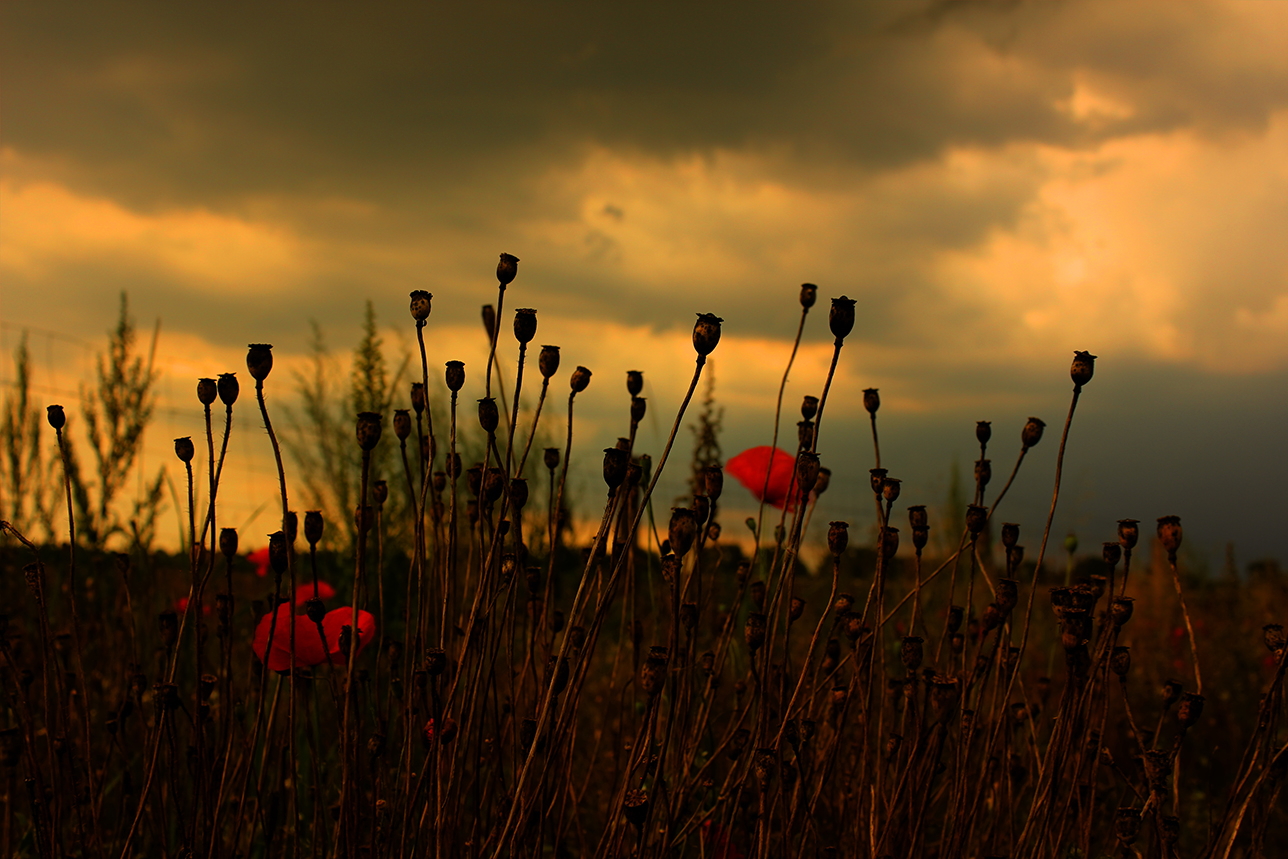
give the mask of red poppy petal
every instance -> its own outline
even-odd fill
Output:
[[[331,664],[344,664],[344,657],[340,651],[339,641],[342,628],[347,625],[352,625],[353,611],[352,606],[343,606],[327,613],[323,620],[323,626]],[[371,641],[375,630],[375,617],[365,610],[358,610],[358,654]]]
[[[300,615],[295,618],[296,639],[295,644],[295,664],[304,667],[311,667],[325,662],[327,652],[318,629],[318,625],[306,616]],[[284,642],[284,647],[289,660],[289,642]]]
[[[247,560],[256,566],[256,575],[260,577],[266,577],[270,568],[269,551],[267,546],[251,553],[247,556]]]
[[[767,446],[759,446],[742,452],[730,459],[725,466],[725,470],[736,478],[758,500],[762,500],[779,509],[783,507],[788,498],[794,478],[794,457],[783,449]]]
[[[264,615],[257,624],[252,644],[254,654],[272,670],[285,670],[291,667],[289,652],[289,640],[292,618],[289,605],[282,604],[272,613]],[[271,629],[272,651],[266,661],[265,653],[268,649]]]

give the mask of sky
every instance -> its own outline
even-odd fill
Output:
[[[159,401],[144,466],[165,462],[170,438],[201,432],[195,378],[244,368],[246,343],[273,342],[278,362],[269,398],[288,405],[316,322],[338,354],[354,347],[369,299],[391,350],[414,347],[407,292],[427,288],[436,296],[426,336],[432,378],[447,359],[465,360],[475,398],[485,357],[479,308],[496,300],[495,261],[502,251],[522,259],[505,306],[538,309],[538,341],[563,348],[553,419],[562,422],[567,372],[582,363],[596,374],[578,406],[579,487],[593,496],[600,450],[626,431],[625,370],[644,370],[650,414],[641,442],[656,458],[693,368],[693,314],[713,311],[726,321],[712,364],[726,456],[771,439],[776,392],[800,317],[799,284],[820,286],[783,402],[789,441],[802,394],[819,394],[832,352],[827,299],[856,298],[858,323],[843,347],[818,451],[836,476],[814,519],[872,520],[865,484],[873,456],[861,390],[879,387],[882,464],[904,480],[902,502],[945,505],[954,470],[969,482],[976,420],[992,420],[995,482],[1009,471],[1027,415],[1052,425],[999,512],[1035,543],[1046,516],[1074,349],[1100,356],[1073,423],[1054,533],[1076,532],[1085,550],[1113,537],[1116,519],[1181,515],[1192,564],[1220,569],[1230,543],[1238,564],[1287,553],[1284,434],[1288,403],[1288,3],[1248,0],[835,2],[567,3],[9,3],[0,8],[0,379],[12,383],[12,349],[29,331],[38,395],[75,405],[125,290],[141,330],[161,320]],[[250,532],[275,530],[260,509],[276,490],[265,438],[252,426],[231,447],[240,486],[230,508]],[[724,500],[726,530],[734,531],[752,496],[732,485]],[[667,501],[677,494],[692,436],[681,432]],[[502,347],[513,380],[514,343]]]

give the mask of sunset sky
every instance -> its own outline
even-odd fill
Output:
[[[1181,515],[1192,562],[1220,570],[1229,541],[1240,565],[1269,554],[1288,558],[1285,446],[1288,395],[1288,3],[1263,0],[609,3],[573,1],[537,3],[8,3],[0,7],[0,375],[11,383],[13,348],[29,330],[39,400],[75,406],[125,290],[141,330],[161,319],[159,407],[145,466],[165,462],[171,438],[202,431],[195,379],[244,368],[246,343],[273,342],[278,358],[269,401],[289,404],[315,319],[338,354],[354,347],[366,299],[372,300],[392,355],[415,344],[406,294],[420,287],[435,293],[427,334],[431,375],[440,389],[443,361],[466,360],[470,405],[483,385],[480,305],[496,301],[495,262],[503,250],[523,260],[505,306],[538,309],[538,340],[564,350],[553,419],[563,420],[568,371],[582,363],[596,374],[579,404],[579,458],[587,504],[597,503],[599,450],[626,431],[625,370],[644,370],[650,415],[642,446],[656,457],[692,370],[694,313],[715,312],[726,321],[713,364],[727,456],[770,439],[776,390],[799,316],[798,285],[816,282],[821,293],[785,397],[784,426],[791,441],[802,393],[819,394],[831,354],[827,299],[857,298],[857,327],[845,344],[818,451],[836,476],[814,519],[871,523],[870,498],[861,490],[873,459],[861,389],[880,388],[883,464],[904,481],[903,503],[944,504],[954,466],[969,482],[976,420],[993,420],[995,486],[1011,468],[1024,418],[1035,414],[1052,425],[998,515],[1020,523],[1033,552],[1044,518],[1075,348],[1100,356],[1072,429],[1056,537],[1075,530],[1085,550],[1113,537],[1115,519]],[[255,534],[274,530],[271,513],[250,517],[276,491],[266,440],[247,410],[228,465],[241,479],[227,515]],[[738,531],[752,496],[729,483],[724,528]],[[687,431],[676,453],[677,480],[692,448]],[[502,345],[512,380],[514,343]]]

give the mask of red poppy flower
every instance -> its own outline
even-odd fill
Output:
[[[253,649],[257,657],[273,670],[282,671],[292,667],[290,648],[291,623],[295,629],[295,666],[308,667],[324,663],[345,664],[345,659],[340,650],[340,638],[343,626],[352,624],[353,614],[352,607],[344,606],[328,612],[322,620],[322,632],[325,637],[325,646],[316,624],[303,615],[291,615],[289,605],[283,603],[272,613],[261,618],[255,630]],[[375,629],[375,616],[361,609],[358,613],[358,653],[372,639]],[[270,632],[274,625],[272,651],[265,661],[265,652],[268,648]]]
[[[186,612],[190,599],[186,596],[177,598],[174,604],[176,612]],[[202,614],[205,616],[212,614],[212,608],[209,601],[203,601],[202,606]]]
[[[335,588],[327,582],[319,580],[317,584],[316,595],[314,591],[314,586],[311,581],[297,585],[295,590],[294,605],[298,607],[302,606],[309,600],[315,597],[324,601],[330,600],[336,593]]]
[[[779,510],[790,503],[790,509],[795,509],[795,493],[791,491],[794,479],[795,459],[793,455],[779,448],[767,446],[758,446],[739,453],[726,463],[725,470],[732,475],[755,496],[758,501],[762,500]]]
[[[260,577],[267,577],[270,568],[269,553],[268,547],[265,547],[248,554],[247,560],[256,567],[256,575]]]

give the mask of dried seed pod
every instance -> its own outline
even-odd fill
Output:
[[[903,638],[900,651],[900,658],[905,668],[910,674],[916,671],[922,663],[924,656],[924,639],[918,636],[908,636]]]
[[[278,531],[268,535],[269,541],[268,552],[270,564],[275,574],[280,575],[287,571],[289,563],[289,542],[284,531]]]
[[[650,807],[650,802],[647,794],[642,790],[630,790],[625,796],[623,802],[623,813],[627,820],[641,832],[647,819]]]
[[[802,616],[806,603],[804,599],[797,597],[793,597],[790,602],[788,616],[790,621],[794,622]]]
[[[830,480],[832,472],[829,468],[823,467],[819,469],[819,473],[813,490],[816,497],[821,495],[827,490],[830,485]]]
[[[713,463],[706,466],[703,473],[704,479],[704,487],[706,491],[706,495],[710,498],[712,502],[717,502],[722,493],[724,483],[723,476],[724,478],[723,470],[720,464]]]
[[[696,524],[700,528],[706,523],[710,516],[712,507],[710,498],[705,495],[694,495],[690,509],[693,512]]]
[[[1003,545],[1008,549],[1014,547],[1018,542],[1020,527],[1017,523],[1003,523],[1001,530],[1001,537]]]
[[[699,313],[693,332],[693,345],[699,356],[707,356],[715,349],[719,342],[721,335],[721,324],[723,320],[719,317],[710,313]]]
[[[1118,529],[1119,541],[1125,550],[1130,551],[1136,546],[1139,537],[1138,520],[1132,519],[1124,519],[1118,521]]]
[[[976,436],[977,440],[981,446],[986,446],[991,438],[991,422],[987,421],[976,421]]]
[[[186,464],[191,462],[195,454],[195,447],[190,437],[174,438],[174,447],[176,455],[180,461]]]
[[[880,545],[883,561],[888,562],[896,555],[899,544],[899,529],[889,526],[883,526],[880,531]]]
[[[845,551],[848,545],[848,523],[841,521],[834,521],[829,524],[827,540],[830,553],[835,557],[840,557]]]
[[[1163,842],[1170,847],[1176,844],[1179,839],[1180,833],[1180,823],[1178,818],[1174,816],[1162,816],[1159,821],[1160,825],[1160,832]]]
[[[511,478],[509,485],[509,500],[516,519],[520,518],[521,512],[529,499],[529,489],[526,478]]]
[[[837,595],[833,605],[834,611],[839,615],[850,611],[854,604],[854,597],[848,593],[842,592]]]
[[[874,468],[869,470],[871,487],[874,493],[879,496],[882,494],[885,479],[888,474],[888,470],[883,468]]]
[[[885,476],[882,480],[881,494],[883,499],[887,502],[892,504],[899,498],[901,487],[901,480]]]
[[[773,749],[761,748],[756,751],[753,763],[753,770],[762,790],[766,789],[776,772],[777,766],[777,754]]]
[[[487,434],[494,434],[499,424],[499,412],[495,398],[486,397],[478,400],[478,419],[481,427]]]
[[[668,531],[668,537],[672,553],[678,558],[682,558],[691,548],[697,533],[698,523],[692,510],[687,508],[673,508]]]
[[[1177,553],[1182,541],[1182,529],[1179,516],[1163,516],[1157,520],[1157,533],[1160,541],[1167,553],[1169,561],[1174,564],[1177,557]]]
[[[1282,624],[1274,623],[1263,625],[1263,640],[1265,645],[1272,654],[1279,656],[1288,644],[1288,636],[1285,635],[1285,631]]]
[[[1041,441],[1045,425],[1043,421],[1035,417],[1029,417],[1021,433],[1022,450],[1026,451],[1035,446]]]
[[[816,302],[818,288],[815,284],[809,283],[803,283],[800,289],[799,300],[802,308],[807,309],[813,307]]]
[[[831,332],[838,342],[843,340],[852,331],[855,321],[855,309],[856,301],[844,295],[838,298],[833,298],[829,318],[829,325]]]
[[[730,738],[728,746],[728,753],[731,759],[737,760],[745,750],[750,740],[750,731],[745,728],[736,729]]]
[[[983,530],[987,523],[988,517],[988,513],[987,508],[977,505],[969,505],[966,512],[965,521],[967,529],[973,537],[977,537]]]
[[[862,402],[865,409],[871,416],[875,416],[880,406],[879,388],[868,388],[863,390]]]
[[[500,287],[508,286],[514,280],[517,275],[517,265],[520,259],[508,253],[500,253],[496,274]]]
[[[632,425],[638,425],[643,419],[646,413],[647,399],[640,397],[632,397],[630,408],[630,418]]]
[[[691,632],[697,626],[698,612],[698,606],[694,603],[685,603],[680,606],[679,613],[679,619],[681,627]]]
[[[1113,648],[1110,659],[1110,667],[1119,678],[1125,681],[1131,663],[1129,647],[1118,645]]]
[[[529,308],[520,308],[515,311],[515,316],[513,327],[515,338],[519,343],[524,344],[530,343],[535,336],[537,327],[536,310]]]
[[[414,320],[418,323],[418,327],[422,326],[430,314],[431,310],[431,306],[432,294],[424,290],[412,290],[409,295],[409,306],[410,312]]]
[[[1112,621],[1116,627],[1121,627],[1131,619],[1134,607],[1134,598],[1128,597],[1116,597],[1111,601],[1110,608],[1110,616]]]
[[[543,462],[547,469],[552,471],[559,467],[561,459],[561,451],[557,448],[552,447],[544,449],[543,458]]]
[[[1151,792],[1159,794],[1166,794],[1168,790],[1168,783],[1172,767],[1171,755],[1163,750],[1150,749],[1144,752],[1143,761],[1146,776]]]
[[[238,398],[239,392],[239,384],[234,373],[225,373],[219,375],[217,382],[218,393],[220,400],[226,407],[231,408]]]
[[[1102,558],[1105,564],[1112,569],[1121,561],[1122,547],[1120,543],[1116,542],[1104,542],[1102,549]]]
[[[652,646],[648,656],[641,667],[639,680],[641,688],[650,698],[655,697],[663,690],[667,676],[669,652],[667,647],[661,646]]]
[[[810,452],[803,452],[797,457],[795,470],[797,486],[802,497],[806,496],[812,491],[817,480],[820,466],[818,455]]]
[[[1188,729],[1197,723],[1202,714],[1205,698],[1200,694],[1186,692],[1182,694],[1177,710],[1177,718],[1182,727]]]
[[[160,636],[164,647],[168,650],[172,649],[177,642],[179,631],[177,615],[174,611],[166,611],[158,614],[158,624]]]
[[[998,606],[1005,614],[1009,614],[1018,603],[1018,581],[1011,579],[999,579],[995,591],[995,600]]]
[[[1071,367],[1070,373],[1074,384],[1078,388],[1090,381],[1094,373],[1094,366],[1095,356],[1086,351],[1076,351]]]
[[[818,396],[804,395],[801,407],[802,419],[808,421],[812,421],[818,412],[819,402]]]
[[[1162,685],[1162,697],[1164,709],[1170,708],[1173,705],[1181,698],[1183,688],[1181,684],[1173,679],[1169,679]]]
[[[615,447],[605,449],[602,466],[602,476],[611,494],[625,480],[627,468],[629,464],[629,455],[627,451]]]
[[[261,383],[271,372],[273,365],[272,344],[249,344],[246,360],[248,369],[253,379]]]
[[[382,430],[381,415],[371,412],[359,412],[356,421],[356,437],[360,448],[365,451],[373,450],[380,439]]]
[[[991,603],[986,606],[981,621],[984,633],[989,633],[1000,626],[1007,616],[1007,612],[995,603]]]
[[[805,420],[797,423],[798,431],[798,448],[802,450],[809,450],[813,448],[815,435],[814,434],[814,422],[810,420]]]
[[[573,393],[582,393],[587,387],[591,379],[592,374],[591,371],[583,366],[577,366],[571,375],[570,380],[570,386]]]
[[[376,480],[372,486],[372,496],[376,505],[381,506],[388,500],[388,485],[386,480]]]
[[[210,378],[200,378],[198,381],[196,391],[198,399],[204,406],[209,406],[214,402],[217,396],[217,384],[215,380]]]
[[[316,624],[321,624],[326,614],[325,605],[321,599],[315,598],[311,598],[305,602],[305,613],[309,620]]]
[[[987,459],[980,459],[975,462],[974,471],[975,479],[979,490],[983,491],[991,480],[992,473],[991,468],[991,460]]]
[[[961,626],[964,616],[964,607],[954,605],[950,607],[948,617],[948,628],[950,632],[956,632]]]
[[[744,639],[750,650],[754,653],[764,645],[767,631],[767,619],[765,614],[758,612],[749,613],[744,629]]]

